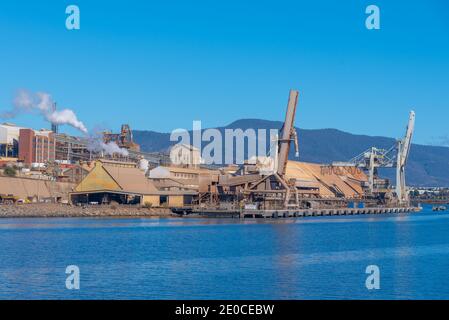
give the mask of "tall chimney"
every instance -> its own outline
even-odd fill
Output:
[[[55,134],[58,133],[58,125],[53,123],[51,125],[51,132],[52,130]],[[56,110],[56,102],[55,102],[52,107],[52,111],[55,112]]]

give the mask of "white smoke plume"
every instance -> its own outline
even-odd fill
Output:
[[[13,101],[13,109],[9,111],[4,112],[0,114],[0,118],[6,119],[10,119],[15,117],[21,113],[28,113],[32,112],[34,104],[37,106],[37,100],[40,94],[33,97],[28,91],[24,90],[19,90]]]
[[[19,91],[14,99],[14,110],[12,111],[20,112],[20,110],[29,111],[31,111],[32,108],[35,103],[32,98],[31,94],[28,91],[24,90],[19,90]],[[39,92],[39,96],[41,95]]]
[[[83,132],[83,133],[87,133],[87,129],[82,122],[77,119],[77,117],[73,111],[69,109],[64,109],[59,111],[57,110],[46,114],[46,119],[50,122],[54,124],[59,125],[67,124]]]
[[[115,142],[111,141],[107,143],[104,142],[102,136],[101,131],[96,131],[89,136],[87,149],[92,152],[99,153],[103,153],[107,155],[115,155],[113,154],[120,155],[126,157],[130,154],[126,148],[120,148]]]
[[[46,113],[51,111],[52,109],[53,103],[54,103],[51,97],[48,93],[41,92],[37,92],[36,95],[37,99],[36,100],[36,107],[41,111]]]
[[[43,92],[32,93],[24,89],[19,90],[13,102],[14,108],[10,111],[0,114],[0,118],[8,119],[13,118],[22,113],[31,113],[35,111],[39,112],[46,120],[56,125],[62,125],[67,124],[79,130],[84,133],[87,133],[88,131],[84,124],[79,120],[73,110],[69,109],[53,110],[54,101],[52,99],[50,94]]]
[[[128,150],[121,148],[114,142],[110,142],[106,143],[102,143],[102,147],[104,152],[109,155],[118,154],[124,156],[128,156],[129,154]]]
[[[103,153],[107,155],[112,155],[116,154],[127,157],[129,154],[128,150],[119,147],[116,143],[112,141],[107,143],[103,143],[105,142],[98,140],[93,141],[95,142],[89,143],[88,148],[88,150],[94,152],[99,153]]]

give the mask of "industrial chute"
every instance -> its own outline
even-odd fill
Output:
[[[277,174],[282,177],[285,175],[288,159],[290,148],[290,144],[293,140],[295,144],[296,157],[299,157],[299,149],[298,144],[297,133],[294,124],[299,92],[295,90],[290,90],[290,93],[287,108],[285,120],[282,128],[281,129],[281,139],[279,139],[279,150],[278,155],[279,163],[278,167]]]

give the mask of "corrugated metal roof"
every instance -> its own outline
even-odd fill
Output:
[[[106,171],[117,183],[124,191],[137,193],[144,194],[154,194],[158,191],[150,179],[146,178],[144,172],[139,169],[135,168],[127,167],[121,167],[110,165],[103,164],[103,167]]]
[[[189,168],[170,166],[160,166],[158,167],[164,168],[172,172],[184,173],[201,174],[203,173],[208,174],[219,174],[219,171],[217,170],[213,170],[202,168]]]
[[[57,182],[53,181],[26,178],[6,177],[0,177],[0,194],[12,194],[17,197],[25,199],[25,198],[38,196],[44,198],[49,197],[66,196],[69,191],[71,191],[74,185],[70,183]]]
[[[345,167],[335,167],[328,170],[323,170],[322,165],[313,163],[309,163],[292,161],[288,161],[286,175],[288,179],[292,178],[312,182],[318,182],[320,185],[320,195],[324,197],[332,197],[336,194],[331,190],[334,189],[343,193],[345,197],[357,197],[363,195],[363,190],[360,183],[353,180],[364,181],[368,181],[366,176],[361,170],[349,170]]]

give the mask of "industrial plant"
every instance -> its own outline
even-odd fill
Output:
[[[149,153],[141,151],[140,147],[134,140],[131,125],[123,124],[119,132],[104,131],[89,135],[75,136],[59,133],[57,122],[51,122],[51,128],[37,130],[18,126],[12,123],[0,124],[0,165],[2,169],[0,179],[0,203],[24,206],[28,203],[55,202],[75,206],[94,206],[115,205],[170,210],[175,214],[235,217],[257,217],[274,218],[325,215],[406,212],[417,211],[410,203],[405,176],[405,169],[410,150],[414,127],[415,113],[411,110],[405,135],[388,149],[380,149],[374,146],[344,162],[338,161],[330,163],[306,163],[289,158],[291,148],[295,148],[295,159],[301,156],[301,140],[294,127],[299,99],[299,91],[290,90],[284,122],[274,142],[275,148],[269,155],[247,158],[242,165],[207,165],[201,162],[201,150],[191,145],[177,144],[170,151]],[[396,171],[396,181],[394,187],[392,182],[380,176],[379,168],[389,168]],[[87,131],[80,121],[74,123]],[[55,103],[50,112],[57,112]]]

